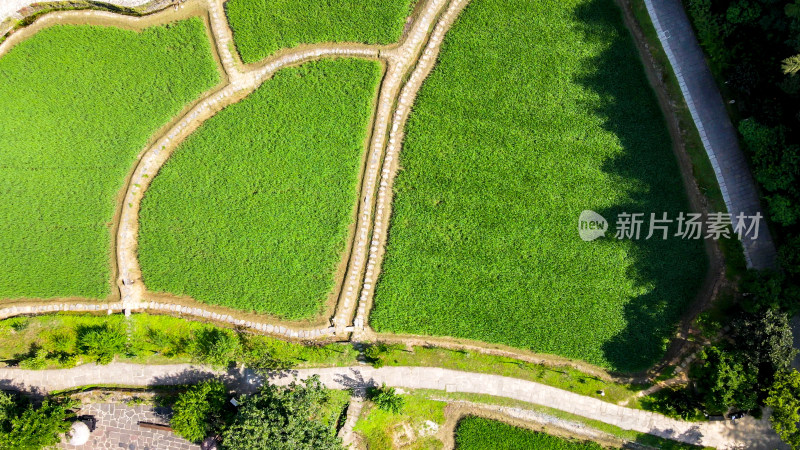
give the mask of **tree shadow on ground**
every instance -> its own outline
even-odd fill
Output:
[[[685,240],[672,236],[663,241],[659,232],[646,241],[650,213],[655,213],[659,219],[664,211],[673,219],[681,212],[691,212],[668,130],[654,92],[649,84],[632,38],[624,24],[621,11],[613,0],[592,0],[577,7],[574,13],[587,41],[606,46],[597,57],[587,58],[585,72],[574,80],[600,98],[585,100],[587,110],[603,120],[603,128],[616,136],[623,151],[603,163],[602,169],[627,192],[628,201],[597,212],[609,221],[609,231],[606,236],[586,245],[619,246],[614,236],[616,219],[619,213],[645,213],[640,240],[627,240],[627,259],[632,261],[626,275],[643,294],[628,300],[624,307],[625,328],[603,345],[604,356],[612,366],[623,372],[633,372],[647,369],[664,355],[667,340],[675,333],[680,317],[695,297],[706,275],[708,263],[701,240]],[[671,223],[670,234],[675,234],[678,225]]]

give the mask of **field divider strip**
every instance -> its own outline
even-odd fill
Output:
[[[396,48],[380,51],[381,58],[387,61],[386,74],[381,86],[373,134],[367,161],[367,167],[362,184],[357,225],[349,262],[333,322],[339,334],[360,329],[352,322],[358,301],[359,290],[363,288],[365,274],[374,273],[374,265],[366,264],[368,254],[372,252],[375,234],[373,230],[374,218],[382,214],[383,205],[376,197],[376,185],[379,181],[379,171],[385,170],[385,162],[382,158],[388,145],[386,141],[393,110],[396,106],[404,76],[413,68],[428,38],[430,30],[441,11],[447,4],[447,0],[429,0],[402,44]]]
[[[388,144],[386,148],[378,193],[372,237],[370,245],[367,266],[358,303],[358,309],[353,324],[355,330],[360,333],[368,328],[368,313],[371,308],[375,287],[385,251],[391,213],[392,189],[399,165],[398,158],[404,136],[404,129],[414,101],[424,81],[434,68],[444,37],[461,12],[467,5],[469,0],[453,0],[437,22],[411,75],[401,90],[392,121]]]

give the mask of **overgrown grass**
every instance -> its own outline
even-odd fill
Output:
[[[483,450],[489,448],[500,450],[504,449],[515,450],[524,448],[542,450],[566,450],[595,449],[600,450],[604,447],[590,441],[579,441],[567,439],[517,427],[497,421],[471,416],[460,420],[456,429],[456,448],[462,450]]]
[[[370,44],[389,44],[399,40],[406,19],[417,0],[330,0],[324,1],[302,0],[230,0],[225,7],[236,45],[244,63],[259,61],[280,49],[305,44],[328,42],[356,42]]]
[[[480,394],[454,393],[432,390],[417,390],[418,395],[423,395],[433,399],[444,401],[464,401],[482,404],[504,406],[531,410],[545,414],[553,418],[575,422],[606,433],[627,441],[659,449],[670,450],[678,450],[699,449],[704,447],[687,444],[632,430],[627,430],[595,420],[589,419],[559,410],[534,404],[511,399]]]
[[[192,19],[172,24],[149,28],[140,33],[97,26],[54,26],[41,31],[13,48],[0,59],[0,210],[0,298],[107,297],[111,292],[110,243],[116,196],[138,155],[158,128],[167,123],[181,108],[218,82],[219,77],[202,20]]]
[[[321,346],[308,346],[274,339],[266,336],[243,333],[201,322],[169,316],[133,314],[128,322],[119,314],[107,316],[64,314],[53,314],[30,317],[19,317],[0,321],[0,360],[9,363],[19,362],[25,368],[38,369],[70,367],[99,359],[97,354],[90,354],[85,344],[93,342],[90,333],[98,333],[102,336],[124,335],[125,339],[121,347],[108,348],[117,361],[145,364],[156,364],[190,362],[211,362],[215,359],[225,364],[230,361],[253,361],[267,355],[284,366],[310,367],[331,366],[347,366],[355,363],[357,352],[348,344],[332,344]],[[226,340],[219,336],[230,337],[231,345],[224,349],[218,343]]]
[[[371,324],[377,331],[455,336],[505,344],[587,361],[616,371],[642,371],[662,356],[683,310],[694,299],[708,266],[701,241],[648,239],[646,222],[640,240],[616,240],[614,222],[618,213],[668,213],[673,220],[688,204],[664,121],[620,12],[612,0],[580,0],[531,2],[520,0],[477,0],[470,4],[446,37],[438,65],[421,90],[410,120],[395,190],[396,196],[384,270],[377,287]],[[581,242],[577,232],[578,215],[587,208],[598,212],[612,222],[607,237],[591,242]]]
[[[533,381],[602,400],[616,404],[628,400],[626,407],[639,408],[637,393],[643,387],[605,381],[599,378],[568,367],[551,367],[530,363],[515,359],[469,351],[461,351],[432,347],[423,347],[415,346],[412,351],[408,351],[402,346],[387,346],[385,351],[380,354],[380,363],[389,366],[409,366],[438,367],[469,372],[487,373]],[[601,390],[605,395],[601,396]]]
[[[364,408],[354,430],[362,436],[367,448],[374,449],[408,448],[413,449],[440,449],[444,446],[434,435],[436,429],[432,430],[428,421],[432,422],[439,427],[443,425],[445,421],[444,412],[445,402],[428,399],[424,394],[413,391],[403,395],[404,401],[404,406],[401,413],[394,413],[381,410],[369,403]],[[406,442],[406,445],[392,445],[397,436],[409,436],[406,438],[400,437],[400,442]],[[411,433],[406,433],[406,426],[411,429]]]
[[[334,285],[334,273],[344,250],[358,191],[358,175],[381,69],[377,62],[354,60],[327,60],[282,70],[246,99],[223,110],[208,121],[180,146],[161,170],[144,196],[141,213],[140,258],[145,283],[150,290],[189,296],[206,303],[276,315],[288,319],[312,318],[321,312]]]

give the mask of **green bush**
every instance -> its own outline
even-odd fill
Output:
[[[107,364],[111,362],[116,355],[125,351],[127,342],[127,335],[121,330],[113,327],[107,324],[92,326],[82,326],[77,329],[78,343],[79,348],[82,353],[89,356],[94,357],[99,364]]]
[[[239,336],[231,330],[219,328],[206,328],[198,330],[195,334],[194,349],[194,354],[197,361],[206,364],[217,367],[226,367],[237,360],[241,354],[241,345]]]
[[[395,388],[386,386],[384,383],[381,387],[370,387],[368,391],[368,397],[379,409],[396,414],[400,414],[404,408],[405,400],[398,393],[397,395]]]
[[[70,404],[46,398],[38,408],[31,404],[22,409],[19,405],[13,406],[5,394],[0,393],[0,448],[11,450],[28,450],[44,448],[58,444],[61,439],[61,435],[69,429],[71,424],[66,420],[75,416],[69,411]]]
[[[210,436],[220,433],[224,427],[229,414],[226,410],[228,395],[224,384],[218,380],[208,380],[191,387],[186,391],[181,393],[173,407],[173,416],[170,423],[175,433],[190,441],[197,443]]]

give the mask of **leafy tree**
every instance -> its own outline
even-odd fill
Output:
[[[769,392],[765,404],[774,410],[770,419],[771,424],[783,441],[787,443],[794,449],[800,449],[800,431],[798,428],[798,422],[800,422],[800,374],[795,370],[782,372],[777,375],[776,379]]]
[[[241,352],[241,348],[239,336],[234,332],[230,330],[218,328],[205,328],[195,332],[195,357],[199,362],[211,365],[217,367],[226,367],[237,360]]]
[[[712,413],[723,413],[730,408],[749,410],[755,409],[758,405],[757,398],[758,373],[757,368],[746,366],[741,352],[724,350],[713,345],[700,353],[702,363],[693,367],[691,376],[695,381],[695,385],[708,411]]]
[[[265,383],[256,394],[242,398],[240,402],[239,410],[232,424],[224,431],[222,444],[224,449],[239,450],[264,449],[277,450],[284,449],[288,450],[301,449],[326,450],[341,449],[341,442],[321,419],[321,408],[328,398],[328,393],[316,375],[300,383],[294,381],[285,388]]]
[[[789,75],[793,75],[800,71],[800,54],[794,55],[783,60],[782,61],[782,69],[785,74]]]
[[[371,387],[368,392],[368,398],[381,410],[397,414],[401,413],[404,406],[404,399],[398,394],[396,392],[395,388],[389,387],[384,384],[380,388],[376,387]]]
[[[198,442],[206,437],[221,431],[225,424],[228,415],[226,411],[227,399],[227,391],[223,383],[218,380],[207,380],[190,388],[186,391],[180,394],[173,408],[174,414],[171,420],[171,426],[177,434],[192,442]]]
[[[88,326],[82,326],[77,329],[78,341],[79,350],[85,354],[95,358],[99,364],[109,364],[117,354],[122,353],[125,349],[127,341],[127,336],[120,329],[112,328],[107,324],[102,325]]]
[[[797,352],[793,347],[793,337],[787,314],[780,312],[775,309],[768,309],[763,312],[755,314],[743,314],[732,322],[732,334],[736,347],[741,350],[749,365],[759,367],[759,372],[762,379],[775,373],[789,368]]]
[[[6,418],[6,430],[0,431],[0,448],[12,450],[26,450],[43,448],[59,444],[62,434],[69,430],[71,424],[66,420],[74,415],[69,410],[69,404],[45,400],[39,408],[30,405],[15,416]]]

